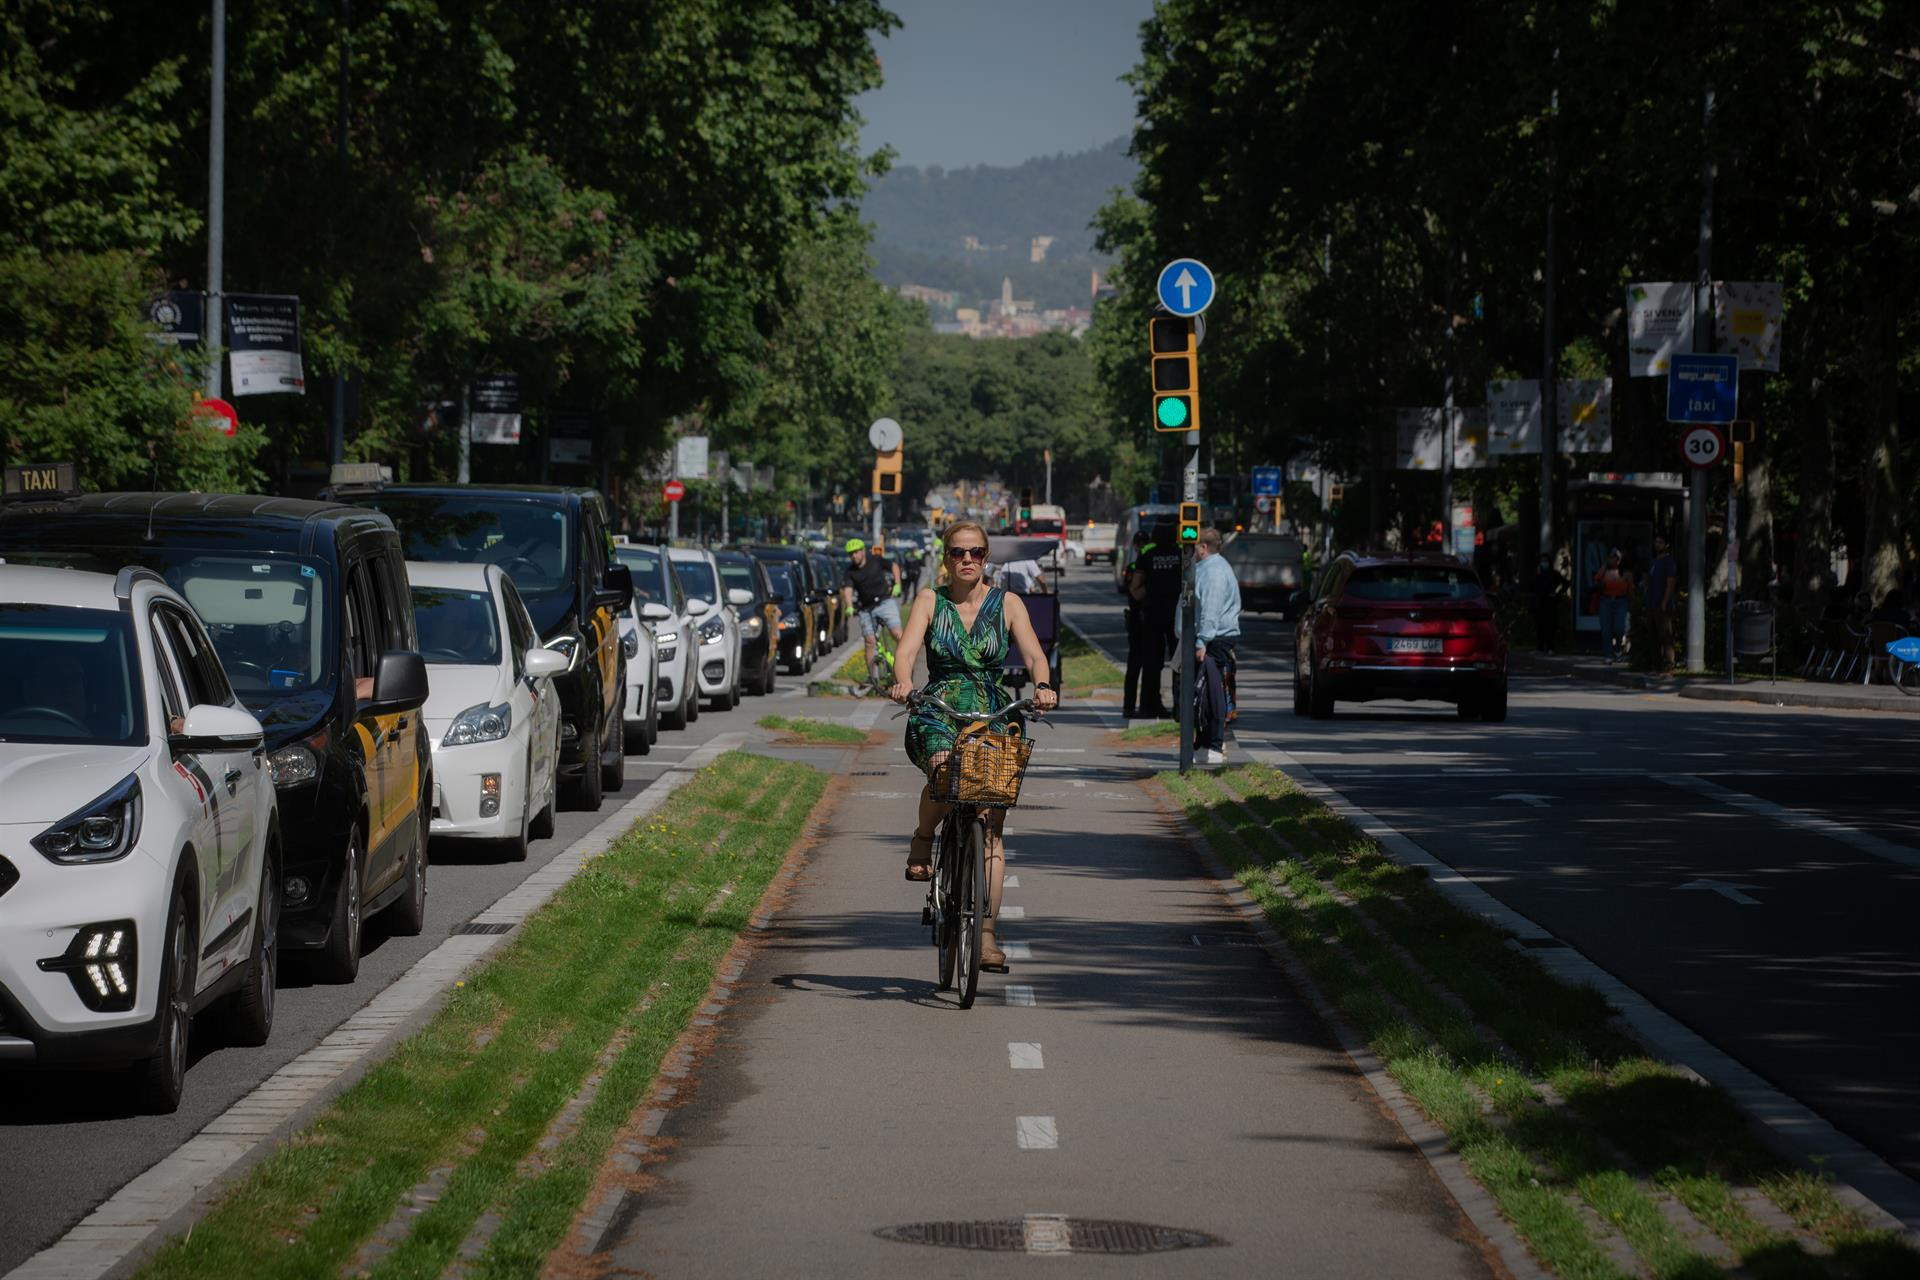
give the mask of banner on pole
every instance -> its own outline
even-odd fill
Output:
[[[1626,289],[1626,306],[1628,315],[1629,375],[1633,377],[1665,376],[1668,371],[1668,359],[1674,352],[1686,352],[1692,349],[1693,323],[1693,284],[1684,281],[1632,283]]]
[[[231,378],[230,394],[235,396],[280,393],[304,394],[304,375],[301,351],[298,296],[288,295],[227,294],[225,300],[227,347]]]
[[[1613,448],[1611,406],[1612,379],[1570,379],[1558,383],[1558,448],[1565,453],[1609,453]]]
[[[1453,466],[1455,470],[1483,469],[1489,465],[1489,417],[1486,407],[1455,407],[1452,438],[1453,444]]]
[[[1541,453],[1544,404],[1540,381],[1536,380],[1490,381],[1487,385],[1487,451],[1490,456],[1498,457]]]
[[[206,295],[198,291],[171,291],[161,295],[149,304],[148,315],[150,326],[148,337],[156,342],[174,346],[182,350],[199,348],[203,342]]]
[[[709,439],[705,436],[684,436],[677,439],[675,457],[675,477],[683,480],[692,479],[704,480],[708,477],[709,461]]]
[[[1714,297],[1716,346],[1719,353],[1738,355],[1741,370],[1778,372],[1784,287],[1778,282],[1715,282]]]
[[[520,442],[523,419],[519,374],[515,373],[501,373],[474,379],[469,388],[470,423],[470,440],[475,443],[516,445]]]
[[[1396,411],[1397,456],[1396,469],[1439,470],[1442,465],[1444,443],[1443,410],[1439,408],[1403,408]]]

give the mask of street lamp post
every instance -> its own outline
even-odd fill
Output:
[[[212,0],[210,67],[211,97],[209,118],[208,237],[206,348],[209,357],[205,376],[208,397],[217,399],[222,395],[223,283],[224,185],[226,34],[226,0]]]

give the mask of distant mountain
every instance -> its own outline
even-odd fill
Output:
[[[875,225],[876,274],[891,287],[909,283],[959,293],[962,307],[999,295],[1001,279],[1012,276],[1015,296],[1048,307],[1087,306],[1091,271],[1104,269],[1107,260],[1094,251],[1091,219],[1113,190],[1131,186],[1136,170],[1123,137],[1092,151],[1038,158],[1013,167],[982,166],[956,169],[901,167],[879,180],[863,200],[863,216]],[[1031,261],[1035,237],[1053,237],[1040,264]]]

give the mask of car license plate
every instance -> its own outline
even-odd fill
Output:
[[[1394,638],[1386,640],[1386,648],[1388,653],[1426,654],[1437,654],[1443,652],[1443,641],[1438,638]]]

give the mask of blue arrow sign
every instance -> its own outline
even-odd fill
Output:
[[[1191,258],[1181,258],[1168,263],[1159,274],[1157,292],[1161,305],[1174,314],[1181,316],[1196,316],[1205,311],[1212,302],[1215,292],[1215,278],[1205,265]]]
[[[1259,466],[1251,469],[1252,489],[1255,496],[1277,497],[1281,495],[1282,481],[1282,469],[1274,466]]]
[[[1674,353],[1669,360],[1667,420],[1674,423],[1729,424],[1737,418],[1738,355]]]

